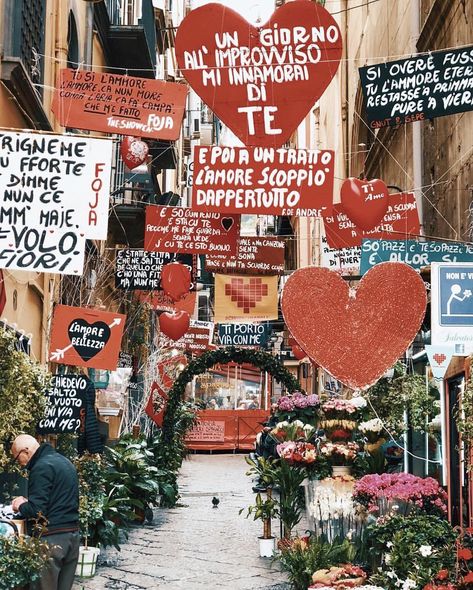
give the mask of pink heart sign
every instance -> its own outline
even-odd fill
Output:
[[[192,88],[222,121],[248,146],[278,147],[284,144],[323,93],[337,71],[342,53],[341,32],[335,20],[320,4],[307,0],[287,3],[275,11],[269,21],[259,28],[254,27],[234,11],[222,5],[211,3],[191,11],[181,24],[177,32],[175,46],[179,67]]]
[[[285,321],[291,333],[308,356],[338,380],[353,389],[365,389],[377,381],[403,353],[416,336],[424,316],[427,300],[425,287],[421,277],[410,267],[404,263],[386,262],[377,265],[365,274],[355,291],[337,274],[325,268],[309,267],[297,270],[289,278],[284,288],[282,298],[282,309]]]

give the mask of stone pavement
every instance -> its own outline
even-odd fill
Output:
[[[245,474],[247,467],[243,455],[192,455],[184,462],[180,478],[181,506],[171,509],[158,509],[153,524],[131,529],[128,543],[124,544],[119,553],[114,550],[107,550],[107,565],[99,567],[96,576],[91,579],[77,579],[73,590],[132,590],[151,589],[174,590],[287,590],[286,577],[278,568],[278,564],[270,559],[259,557],[258,538],[262,531],[262,523],[239,516],[239,510],[254,502],[250,479]],[[220,500],[219,508],[212,508],[212,496],[217,496]],[[279,528],[274,521],[273,527]]]

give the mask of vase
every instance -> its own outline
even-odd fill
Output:
[[[351,475],[351,466],[347,465],[342,465],[344,466],[332,466],[332,477],[336,477],[349,476]]]
[[[275,549],[275,537],[270,537],[272,538],[267,539],[260,537],[259,539],[259,543],[260,557],[273,557]]]
[[[92,577],[95,575],[96,568],[98,555],[100,554],[100,549],[96,547],[87,547],[81,546],[79,549],[79,559],[77,564],[76,569],[75,575],[81,577],[87,578]]]

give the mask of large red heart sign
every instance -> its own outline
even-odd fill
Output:
[[[355,178],[348,178],[343,182],[341,190],[341,204],[342,208],[346,214],[356,226],[363,230],[368,231],[377,226],[384,217],[388,209],[389,201],[389,195],[387,186],[382,180],[376,179],[368,181]]]
[[[352,389],[365,389],[379,379],[403,353],[416,336],[424,316],[427,299],[423,281],[411,267],[403,263],[387,262],[376,265],[363,278],[355,291],[337,274],[325,268],[310,267],[297,270],[289,278],[284,288],[282,298],[282,309],[285,321],[291,333],[309,357],[337,379]]]
[[[284,144],[323,93],[337,71],[342,53],[341,32],[335,20],[320,4],[310,1],[289,2],[274,12],[270,20],[263,27],[256,28],[243,19],[237,12],[219,4],[211,3],[191,11],[181,24],[177,32],[175,46],[179,67],[192,88],[222,121],[248,146],[278,147]]]

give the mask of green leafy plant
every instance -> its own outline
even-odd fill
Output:
[[[104,506],[106,497],[105,484],[105,473],[102,455],[94,455],[87,453],[75,459],[75,464],[77,469],[79,480],[79,520],[80,532],[87,547],[89,538],[96,538],[96,526],[103,516]]]
[[[468,446],[471,449],[473,445],[473,381],[471,378],[466,384],[463,392],[461,396],[461,404],[457,412],[457,426],[463,440]]]
[[[271,530],[271,520],[279,515],[279,502],[272,497],[270,490],[269,489],[266,499],[263,499],[260,493],[256,494],[255,504],[248,507],[247,512],[247,518],[252,515],[254,521],[259,520],[263,521],[263,539],[272,539]],[[244,510],[244,509],[240,510],[240,515]]]
[[[278,460],[273,464],[274,482],[279,487],[280,493],[279,510],[280,514],[280,518],[283,524],[285,538],[290,538],[292,530],[300,521],[302,517],[302,511],[304,504],[304,500],[303,489],[301,485],[307,474],[304,469],[289,465],[285,460]]]
[[[43,542],[39,539],[25,536],[18,537],[14,536],[8,537],[0,537],[0,590],[8,590],[26,585],[39,579],[49,557],[49,545]]]

